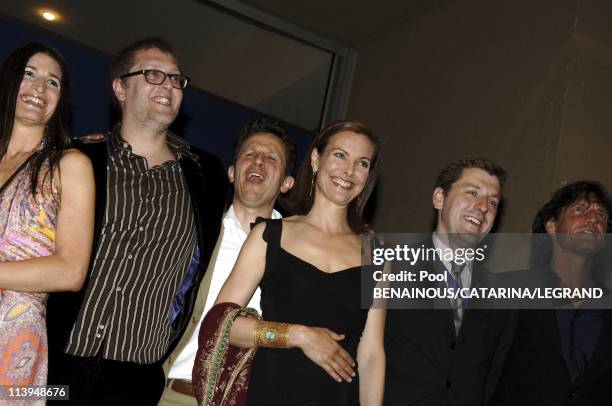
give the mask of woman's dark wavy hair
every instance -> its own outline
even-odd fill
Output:
[[[363,219],[363,212],[366,204],[374,188],[378,171],[380,143],[378,138],[366,124],[352,120],[343,120],[334,122],[326,126],[314,139],[297,173],[295,184],[287,198],[279,198],[281,205],[292,214],[301,215],[307,214],[311,210],[316,192],[311,194],[311,184],[314,177],[310,158],[314,148],[322,155],[332,136],[344,131],[348,131],[365,136],[374,144],[374,151],[367,181],[361,194],[350,202],[348,208],[348,223],[353,232],[358,233],[369,232]]]
[[[612,208],[612,204],[606,191],[600,183],[592,181],[583,180],[574,182],[563,187],[554,192],[549,200],[537,213],[532,223],[532,231],[533,235],[531,247],[532,251],[531,261],[532,265],[538,268],[542,268],[548,266],[552,257],[552,243],[550,238],[546,234],[546,223],[551,220],[558,220],[563,210],[575,202],[581,199],[589,199],[597,202],[608,212],[608,219],[605,232],[610,233],[612,229],[612,216],[610,216]]]
[[[28,61],[34,54],[41,53],[47,55],[57,62],[61,70],[61,76],[60,96],[56,109],[50,118],[45,131],[43,147],[34,155],[31,167],[31,173],[32,195],[36,193],[39,176],[45,177],[50,176],[52,181],[54,171],[59,169],[58,165],[63,152],[71,143],[68,135],[69,117],[69,76],[66,62],[60,53],[53,48],[39,43],[28,43],[12,51],[0,67],[0,157],[5,156],[12,133],[15,116],[16,103],[20,87]],[[49,169],[41,175],[41,168],[46,159],[49,163]]]

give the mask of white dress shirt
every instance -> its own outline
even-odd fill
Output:
[[[198,346],[199,326],[207,312],[213,305],[224,283],[228,277],[237,259],[241,248],[247,237],[247,233],[243,230],[239,221],[236,217],[232,204],[225,214],[223,220],[223,237],[217,258],[214,267],[211,281],[203,312],[198,325],[188,343],[181,352],[172,366],[168,375],[168,379],[176,379],[191,380],[193,367]],[[254,293],[247,307],[251,307],[260,312],[260,288],[258,287]],[[278,219],[282,217],[279,212],[274,209],[271,218]]]

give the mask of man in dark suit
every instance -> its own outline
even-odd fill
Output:
[[[190,80],[182,72],[171,46],[164,39],[150,38],[132,44],[118,54],[111,66],[112,89],[122,118],[103,141],[77,144],[92,159],[96,181],[96,221],[93,253],[87,280],[80,293],[51,295],[48,304],[49,384],[69,384],[70,404],[124,404],[155,405],[162,393],[165,380],[161,365],[176,345],[189,321],[200,283],[206,270],[220,229],[227,188],[222,164],[215,156],[191,147],[168,130],[180,110],[184,89]]]
[[[471,406],[484,404],[492,392],[511,338],[512,329],[508,325],[509,318],[500,317],[499,312],[491,310],[464,309],[460,308],[430,309],[388,309],[385,334],[385,349],[387,357],[384,405],[442,406],[447,405]],[[437,225],[431,239],[423,246],[451,250],[475,248],[491,229],[494,223],[502,196],[505,173],[501,167],[486,159],[473,159],[454,162],[440,172],[433,193],[433,205],[437,212]],[[477,286],[486,278],[488,271],[476,261],[470,261],[458,267],[451,261],[436,260],[423,264],[429,271],[447,275],[447,287],[466,288]]]
[[[607,262],[600,254],[605,246],[605,233],[611,231],[610,216],[611,202],[602,187],[595,182],[580,181],[565,186],[557,190],[537,214],[532,226],[533,235],[532,270],[515,273],[523,279],[530,274],[530,280],[544,281],[546,287],[579,289],[600,287],[608,295],[598,300],[550,301],[547,305],[548,309],[524,309],[520,311],[515,338],[509,353],[501,378],[491,405],[559,406],[563,405],[606,406],[612,405],[612,315],[609,292],[602,283],[606,276],[602,272],[609,271],[609,266],[601,266]]]

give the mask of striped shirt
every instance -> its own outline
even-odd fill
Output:
[[[116,126],[108,138],[107,197],[104,219],[86,293],[65,352],[78,356],[96,356],[100,351],[104,359],[149,364],[160,360],[168,348],[170,338],[172,302],[180,288],[196,246],[197,232],[188,187],[178,161],[171,161],[148,169],[145,158],[132,153],[130,145],[120,137],[120,127]],[[178,158],[185,156],[194,159],[184,142],[168,133],[168,145]]]

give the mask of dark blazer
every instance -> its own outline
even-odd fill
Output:
[[[443,406],[448,405],[471,406],[483,405],[492,393],[511,342],[516,317],[508,312],[504,315],[501,310],[466,309],[458,337],[455,332],[452,309],[388,309],[387,314],[385,336],[386,367],[384,404],[390,406]],[[490,273],[481,264],[473,261],[472,286],[480,285]],[[421,263],[418,270],[434,271],[434,263]],[[426,247],[434,247],[430,239],[425,243]]]
[[[494,396],[490,403],[491,406],[520,406],[559,406],[566,405],[597,406],[612,405],[612,310],[606,310],[593,356],[585,371],[572,382],[562,355],[557,318],[554,309],[520,309],[515,337]]]
[[[200,260],[197,273],[185,295],[181,310],[174,322],[169,348],[160,363],[172,352],[188,323],[196,298],[198,288],[206,270],[220,230],[227,191],[227,181],[223,165],[217,157],[201,150],[191,147],[190,151],[198,156],[197,162],[186,155],[179,160],[189,189],[197,230],[197,241],[200,252]],[[50,375],[52,375],[54,359],[62,354],[68,341],[73,326],[76,321],[89,280],[90,271],[82,289],[75,293],[54,293],[50,295],[47,305],[47,320]],[[103,224],[107,193],[107,141],[91,142],[83,142],[76,140],[73,145],[91,158],[94,170],[96,191],[94,241],[90,267],[93,263],[99,240],[100,232]]]

